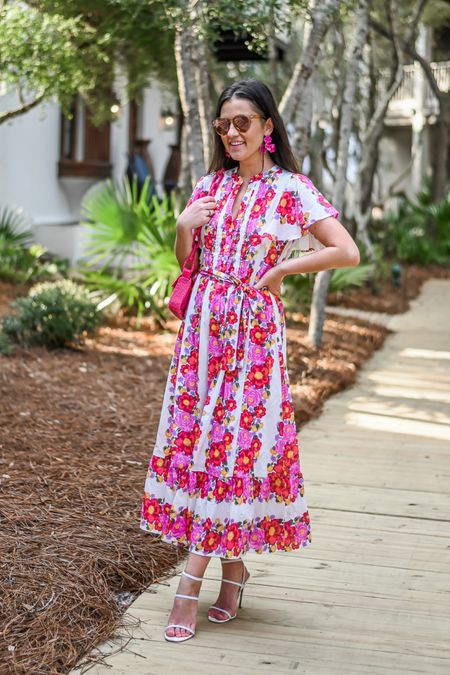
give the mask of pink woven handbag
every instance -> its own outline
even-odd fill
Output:
[[[173,290],[168,303],[169,310],[179,319],[184,319],[195,279],[194,268],[194,264],[195,254],[200,244],[200,234],[201,226],[195,229],[191,251],[184,262],[181,274],[173,281],[172,286]],[[213,197],[223,177],[224,169],[220,169],[215,175],[208,194]]]

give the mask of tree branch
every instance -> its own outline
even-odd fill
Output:
[[[15,117],[25,113],[32,109],[38,105],[43,101],[45,97],[45,93],[43,93],[34,99],[34,100],[8,112],[0,113],[0,124],[1,124]]]
[[[439,88],[430,65],[427,60],[422,57],[417,51],[414,46],[408,43],[405,39],[399,37],[399,40],[402,50],[410,56],[420,64],[426,76],[432,90],[437,99],[441,103],[445,97],[445,92],[442,92]],[[380,34],[393,42],[394,38],[391,32],[387,30],[384,26],[374,19],[370,19],[370,26]],[[419,4],[424,5],[427,0],[423,0]]]

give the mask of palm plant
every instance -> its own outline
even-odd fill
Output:
[[[25,220],[20,209],[5,206],[0,208],[0,248],[7,246],[15,246],[26,247],[30,245],[33,238],[31,230],[25,230]]]
[[[86,284],[108,295],[104,299],[105,305],[116,300],[129,309],[137,311],[138,325],[146,308],[152,310],[163,323],[165,316],[165,305],[170,292],[171,283],[180,270],[174,251],[176,233],[175,226],[175,205],[174,198],[163,197],[160,202],[156,196],[149,200],[149,180],[145,181],[143,188],[138,192],[136,181],[130,183],[126,176],[120,184],[108,181],[103,189],[90,197],[83,206],[84,222],[90,230],[91,241],[86,253],[92,257],[84,261],[85,267],[82,271]]]

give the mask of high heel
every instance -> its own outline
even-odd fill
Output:
[[[222,578],[222,582],[223,582],[235,585],[239,587],[237,599],[237,607],[241,608],[242,604],[242,600],[244,588],[250,576],[249,572],[245,580],[245,573],[248,571],[243,563],[242,581],[238,582],[231,580]],[[227,618],[223,619],[218,619],[209,615],[207,616],[208,620],[214,623],[223,623],[228,622],[236,618],[237,612],[232,616],[229,611],[217,606],[210,606],[208,612],[212,609],[217,610],[227,615]],[[242,559],[235,559],[233,560],[222,560],[222,563],[236,562],[239,561],[243,562]]]
[[[165,627],[164,636],[167,641],[176,642],[181,642],[193,638],[196,631],[187,626],[182,624],[170,624]],[[167,628],[182,628],[190,632],[190,635],[180,636],[167,636]],[[197,600],[199,596],[188,595],[176,593],[174,598],[183,598]],[[192,575],[183,570],[181,574],[193,580],[199,581],[203,581],[203,578]]]

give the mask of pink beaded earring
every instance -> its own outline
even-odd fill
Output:
[[[275,153],[276,147],[274,143],[272,143],[272,138],[270,134],[264,136],[264,141],[261,145],[260,150],[263,154],[266,151],[271,153]]]
[[[225,156],[228,158],[232,157],[231,156],[229,152],[227,151],[225,151]]]

